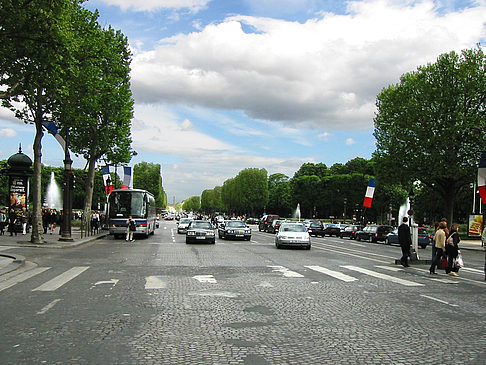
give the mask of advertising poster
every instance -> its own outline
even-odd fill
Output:
[[[27,187],[27,178],[23,177],[12,177],[10,183],[10,207],[16,210],[22,209],[22,207],[26,207],[27,195],[28,188]]]
[[[469,215],[468,228],[468,236],[471,237],[481,237],[481,235],[483,227],[483,216],[481,215]]]

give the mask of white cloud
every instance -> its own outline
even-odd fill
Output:
[[[332,135],[328,132],[324,132],[320,134],[316,137],[321,140],[328,141],[330,136]]]
[[[356,143],[356,141],[352,138],[347,138],[345,142],[347,146],[348,145],[352,145]]]
[[[15,137],[17,136],[17,132],[14,130],[10,128],[3,128],[5,129],[0,129],[0,137],[9,137],[7,138]]]
[[[228,18],[221,23],[208,25],[203,30],[162,40],[154,50],[135,55],[132,65],[132,85],[137,102],[168,103],[242,111],[251,118],[274,121],[281,121],[294,126],[303,124],[329,129],[369,128],[372,122],[376,96],[383,87],[398,81],[400,75],[428,62],[432,62],[442,53],[472,47],[485,36],[486,5],[482,4],[468,9],[446,13],[439,13],[431,0],[416,2],[398,2],[390,0],[372,0],[360,2],[349,2],[347,15],[323,14],[321,18],[301,23],[265,18],[238,16]],[[245,33],[241,24],[250,25],[255,33]]]
[[[188,9],[193,12],[197,12],[206,6],[211,0],[100,0],[109,5],[121,7],[120,8],[125,11],[127,10],[142,11],[151,11],[163,9],[174,9],[172,10]]]

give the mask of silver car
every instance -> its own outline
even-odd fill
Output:
[[[278,249],[284,246],[297,247],[302,247],[310,251],[311,245],[310,236],[307,229],[303,223],[287,222],[283,222],[280,227],[275,237],[275,244]]]

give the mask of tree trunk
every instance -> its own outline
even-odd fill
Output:
[[[32,185],[33,208],[32,215],[32,230],[30,242],[34,244],[45,244],[43,237],[42,210],[41,183],[41,141],[43,136],[42,123],[42,111],[37,109],[35,120],[36,133],[33,147],[34,157]]]
[[[90,230],[90,224],[91,220],[90,219],[92,204],[92,198],[94,189],[95,167],[95,163],[97,159],[92,153],[89,160],[88,171],[85,190],[86,196],[85,194],[84,208],[83,221],[82,223],[84,228],[88,233]]]

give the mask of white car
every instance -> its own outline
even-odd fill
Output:
[[[282,222],[278,231],[275,237],[275,244],[278,249],[284,246],[299,247],[303,247],[308,250],[310,250],[311,246],[310,236],[307,229],[303,223],[291,222]]]
[[[186,233],[189,224],[194,220],[190,218],[181,218],[179,222],[177,224],[178,226],[177,231],[179,234]]]

